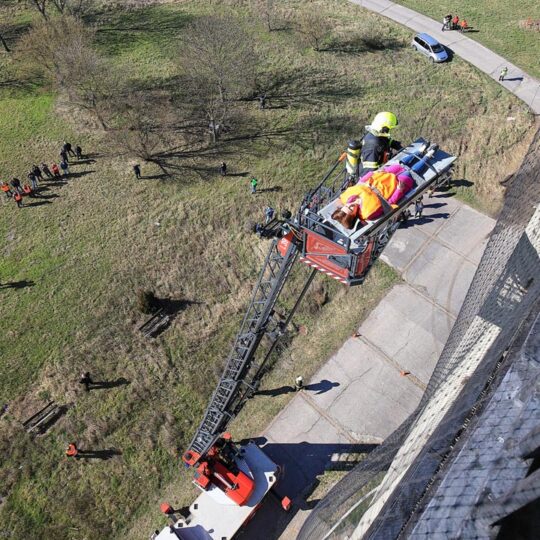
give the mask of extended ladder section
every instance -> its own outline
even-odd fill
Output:
[[[298,250],[295,244],[291,243],[286,253],[282,256],[277,248],[277,239],[274,239],[253,292],[249,306],[227,361],[226,367],[201,424],[189,446],[189,450],[195,451],[204,457],[231,418],[235,416],[249,395],[245,390],[250,388],[255,376],[249,376],[252,367],[258,373],[258,366],[254,366],[255,355],[260,342],[267,331],[274,311],[274,307],[298,255]]]

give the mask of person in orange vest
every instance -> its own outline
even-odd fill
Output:
[[[20,193],[17,191],[16,191],[13,196],[14,199],[18,207],[19,208],[23,207],[23,199],[21,193]]]
[[[72,442],[70,443],[69,443],[65,453],[67,457],[77,457],[79,452],[76,443]]]
[[[7,199],[11,198],[12,194],[11,190],[6,181],[2,182],[0,186],[2,191],[6,194]]]
[[[464,19],[463,19],[460,24],[460,28],[461,32],[467,31],[468,29],[468,24],[466,20]]]
[[[454,29],[454,30],[459,28],[459,18],[456,14],[452,20],[452,29]]]
[[[30,197],[34,197],[33,191],[31,187],[26,182],[23,186],[23,192],[24,194],[29,196]]]

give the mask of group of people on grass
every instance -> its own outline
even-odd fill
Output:
[[[69,157],[75,157],[79,160],[83,159],[82,148],[78,145],[73,149],[72,145],[68,142],[64,141],[59,155],[61,159],[59,166],[55,161],[50,167],[43,161],[40,166],[33,164],[27,175],[27,181],[21,183],[20,178],[14,177],[9,183],[3,180],[0,184],[0,188],[5,194],[8,199],[13,199],[19,208],[24,207],[23,196],[34,197],[39,197],[39,183],[46,179],[51,180],[59,179],[69,175]]]
[[[448,14],[443,18],[443,22],[442,31],[449,30],[458,30],[462,32],[466,31],[470,28],[465,18],[460,20],[458,15],[451,16],[453,14]]]

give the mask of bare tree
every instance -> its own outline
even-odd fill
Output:
[[[277,26],[278,9],[275,0],[255,0],[253,7],[255,11],[264,23],[266,27],[269,32],[276,30]]]
[[[313,11],[304,11],[300,13],[297,22],[297,30],[303,37],[306,43],[316,51],[320,51],[322,46],[329,37],[330,37],[333,27],[332,23],[325,16]]]
[[[95,2],[94,0],[50,0],[56,9],[60,14],[68,14],[79,17],[85,14],[91,10],[94,6]]]
[[[206,124],[213,141],[216,142],[223,133],[232,127],[230,123],[239,98],[251,95],[255,83],[257,66],[257,58],[253,45],[253,36],[234,18],[227,16],[209,16],[198,19],[186,31],[181,40],[181,48],[179,53],[181,65],[186,76],[185,87],[185,100],[192,105],[193,114],[200,118],[202,125]]]
[[[11,52],[11,50],[8,45],[6,40],[3,34],[3,31],[0,25],[0,41],[2,44],[6,52]]]
[[[31,72],[42,76],[51,83],[70,104],[92,113],[103,128],[107,128],[108,106],[111,96],[119,90],[119,74],[117,70],[113,71],[92,47],[94,31],[86,26],[79,20],[69,16],[60,16],[37,24],[21,39],[19,52],[25,59],[24,65]]]
[[[49,0],[28,0],[30,4],[34,6],[39,12],[45,20],[48,20],[47,8],[49,4]]]

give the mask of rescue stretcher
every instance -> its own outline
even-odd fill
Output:
[[[427,162],[421,172],[413,171],[414,163],[421,160],[423,156],[413,157],[411,165],[403,165],[402,161],[408,156],[415,156],[423,145],[428,144],[423,138],[419,138],[388,161],[385,166],[401,163],[410,173],[415,183],[413,188],[393,207],[387,205],[382,216],[373,221],[359,222],[350,231],[331,217],[335,210],[342,206],[339,197],[347,186],[347,181],[344,177],[344,171],[340,170],[336,176],[332,174],[337,167],[330,171],[325,178],[306,198],[295,220],[296,230],[284,236],[281,240],[280,252],[284,253],[292,240],[296,241],[301,247],[300,261],[323,272],[344,284],[351,286],[362,284],[369,270],[399,226],[399,218],[403,212],[430,188],[442,185],[450,181],[453,163],[457,158],[438,148]]]

